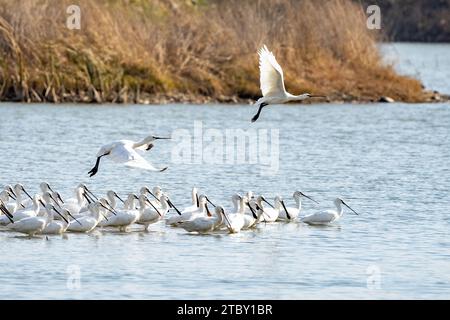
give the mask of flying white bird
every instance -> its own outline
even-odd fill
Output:
[[[287,92],[285,88],[284,81],[283,71],[272,52],[271,53],[265,45],[258,51],[259,56],[260,76],[260,86],[263,97],[254,104],[259,107],[257,112],[254,116],[251,121],[255,122],[259,117],[263,107],[272,104],[283,104],[292,101],[300,101],[314,97],[325,97],[323,96],[313,95],[306,93],[299,95],[293,95]]]
[[[98,152],[95,166],[88,172],[90,177],[94,176],[98,171],[101,158],[106,157],[117,163],[121,163],[128,167],[139,168],[152,171],[157,171],[161,172],[167,169],[167,167],[160,169],[155,168],[155,167],[141,156],[137,151],[148,151],[154,146],[153,141],[160,139],[171,139],[169,138],[157,137],[153,136],[149,136],[138,142],[127,140],[121,140],[102,146]]]

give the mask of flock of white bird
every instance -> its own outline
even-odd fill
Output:
[[[48,183],[42,182],[40,186],[40,191],[33,196],[28,193],[22,184],[16,184],[14,187],[7,185],[0,194],[0,225],[2,229],[26,234],[30,236],[60,234],[67,232],[89,233],[96,228],[116,228],[122,232],[127,232],[131,226],[135,224],[142,225],[143,230],[147,230],[150,225],[162,220],[169,226],[182,228],[189,232],[210,233],[217,231],[226,231],[230,233],[237,233],[243,230],[253,228],[260,223],[270,223],[278,221],[283,221],[287,222],[297,220],[310,225],[328,225],[338,220],[343,214],[343,205],[349,208],[353,213],[358,214],[352,209],[340,198],[333,200],[337,209],[319,212],[301,217],[302,202],[304,198],[316,203],[312,198],[299,191],[294,192],[295,207],[287,207],[280,196],[276,196],[272,205],[261,195],[255,196],[250,191],[244,196],[235,193],[231,198],[233,206],[232,211],[226,212],[223,207],[214,205],[205,194],[198,194],[196,187],[192,189],[192,205],[187,207],[180,211],[158,185],[151,190],[145,186],[140,189],[138,194],[130,193],[124,201],[115,191],[108,191],[105,197],[99,199],[85,184],[79,184],[74,191],[74,197],[63,200],[60,193],[52,189]],[[213,214],[210,210],[208,204],[214,207]]]
[[[335,210],[329,210],[300,217],[303,198],[317,202],[300,191],[294,192],[295,207],[287,207],[280,196],[276,196],[273,205],[261,195],[255,197],[251,191],[244,196],[237,194],[232,195],[233,210],[226,212],[223,207],[214,205],[205,194],[198,195],[195,187],[192,191],[192,205],[180,211],[160,187],[155,187],[151,190],[147,187],[140,188],[139,195],[130,193],[124,202],[115,191],[108,191],[105,197],[99,199],[83,184],[76,186],[74,198],[63,200],[60,194],[52,189],[47,182],[42,182],[40,186],[40,192],[32,196],[26,191],[23,185],[6,186],[0,194],[0,227],[32,236],[39,234],[61,234],[65,232],[90,232],[96,228],[117,228],[125,233],[132,224],[140,224],[146,231],[150,225],[164,219],[168,226],[183,228],[189,232],[208,233],[220,230],[227,230],[231,233],[237,233],[243,230],[255,227],[258,223],[266,223],[297,220],[312,225],[320,225],[333,223],[341,217],[345,206],[355,213],[341,198],[334,199]],[[258,110],[251,122],[258,119],[263,108],[268,105],[286,103],[290,101],[301,101],[315,96],[308,93],[296,96],[285,91],[283,70],[267,47],[263,46],[259,51],[260,77],[260,84],[263,97],[256,102]],[[151,150],[156,140],[169,138],[147,136],[142,141],[121,140],[104,145],[98,152],[95,165],[88,173],[91,178],[98,172],[101,159],[105,157],[129,167],[161,172],[168,168],[157,169],[137,152]],[[214,213],[210,211],[208,204],[214,207]]]

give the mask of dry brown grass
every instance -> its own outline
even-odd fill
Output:
[[[391,66],[383,65],[377,49],[375,36],[365,27],[365,16],[360,7],[348,0],[274,0],[270,1],[258,0],[204,0],[193,6],[192,1],[176,0],[134,0],[77,0],[81,8],[81,30],[70,30],[65,27],[66,9],[73,1],[69,0],[0,0],[0,100],[41,101],[111,101],[116,102],[152,100],[161,102],[162,96],[177,100],[185,99],[199,101],[235,96],[242,98],[255,98],[260,95],[257,50],[263,43],[273,50],[285,71],[287,89],[295,93],[304,91],[330,95],[333,99],[370,100],[385,95],[404,101],[420,101],[425,97],[420,83],[413,79],[396,75]]]

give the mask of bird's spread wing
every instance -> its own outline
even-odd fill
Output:
[[[111,159],[116,162],[121,163],[128,167],[138,168],[153,171],[163,171],[168,168],[160,169],[156,168],[135,151],[133,148],[128,145],[121,145],[114,148],[110,155]]]
[[[274,94],[284,93],[285,91],[283,72],[281,67],[276,60],[272,52],[271,53],[265,45],[258,51],[260,62],[260,86],[263,96]]]

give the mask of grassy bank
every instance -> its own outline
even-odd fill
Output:
[[[390,96],[396,100],[412,102],[423,101],[429,98],[417,80],[397,75],[391,66],[383,64],[376,46],[375,35],[366,29],[366,19],[362,8],[350,0],[303,1],[289,0],[229,0],[225,1],[145,0],[80,0],[76,2],[81,8],[81,30],[66,29],[67,8],[73,0],[0,0],[0,100],[16,101],[151,102],[187,101],[202,102],[214,100],[227,102],[243,99],[255,99],[260,95],[257,50],[264,42],[275,53],[285,72],[287,89],[295,94],[303,91],[329,95],[332,100],[354,100],[365,101],[378,100],[380,96]]]

